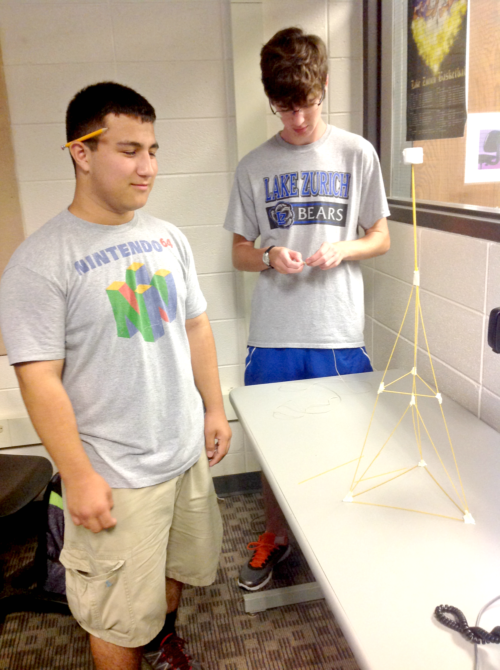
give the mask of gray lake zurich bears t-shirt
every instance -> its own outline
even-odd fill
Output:
[[[207,307],[199,286],[191,250],[185,237],[175,226],[138,211],[129,223],[116,226],[93,224],[77,218],[66,210],[35,232],[16,250],[7,267],[0,285],[1,326],[10,363],[65,359],[63,383],[74,408],[81,440],[95,470],[114,488],[139,488],[167,481],[185,471],[199,459],[204,443],[203,404],[194,383],[185,320],[199,316]]]
[[[315,253],[324,241],[333,242],[357,239],[357,224],[367,229],[389,214],[378,158],[372,145],[361,137],[328,125],[325,133],[316,143],[300,146],[289,144],[278,134],[243,158],[238,165],[224,227],[252,241],[261,235],[261,247],[282,246],[301,252],[303,260]],[[322,270],[305,266],[300,274],[283,275],[271,269],[261,272],[253,295],[249,340],[249,346],[276,348],[353,348],[363,346],[364,312],[363,283],[359,262],[343,261],[337,268]]]

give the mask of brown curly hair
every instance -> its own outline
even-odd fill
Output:
[[[290,27],[276,33],[263,47],[260,54],[261,58],[260,62],[262,77],[265,93],[270,100],[286,108],[307,104],[313,98],[320,97],[325,87],[328,73],[328,57],[326,47],[322,39],[315,35],[306,35],[300,28]]]

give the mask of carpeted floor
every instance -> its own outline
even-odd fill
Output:
[[[306,670],[310,669],[359,670],[345,639],[323,600],[278,608],[254,615],[245,614],[241,591],[236,583],[239,567],[249,555],[245,543],[254,540],[263,529],[262,499],[259,493],[226,498],[220,502],[225,531],[221,560],[216,582],[209,588],[185,588],[178,618],[177,633],[188,641],[194,657],[202,661],[206,670]],[[87,637],[70,615],[19,613],[9,615],[0,627],[0,670],[89,670],[93,668]],[[10,539],[1,557],[6,575],[32,559],[35,545],[33,529],[25,525]],[[271,588],[307,582],[314,580],[300,551],[296,547],[290,558],[276,568]]]

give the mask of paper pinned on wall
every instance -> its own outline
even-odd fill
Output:
[[[468,114],[467,125],[466,155],[465,166],[465,183],[477,183],[500,182],[500,112],[493,112],[489,113]]]
[[[467,0],[437,0],[431,3],[420,0],[410,0],[408,5],[407,106],[406,112],[407,128],[406,141],[430,140],[463,137],[467,115],[466,104],[467,50],[468,37]]]

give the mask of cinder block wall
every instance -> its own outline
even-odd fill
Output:
[[[224,389],[241,384],[242,377],[244,313],[237,294],[230,254],[231,236],[222,229],[236,158],[229,0],[131,1],[60,2],[56,0],[36,2],[21,1],[0,3],[0,26],[16,165],[25,232],[27,236],[71,202],[74,182],[72,168],[66,152],[59,150],[64,141],[64,112],[71,95],[89,83],[110,79],[135,87],[153,103],[158,115],[157,134],[161,149],[159,174],[147,210],[180,226],[192,245],[217,345],[221,382]],[[264,0],[263,5],[263,40],[268,39],[276,30],[294,24],[321,35],[330,47],[330,94],[324,109],[331,123],[361,132],[362,102],[361,0],[342,2]],[[231,454],[214,471],[215,475],[237,473],[259,469],[254,457],[245,444],[241,428],[233,421],[234,440]],[[16,384],[4,356],[0,360],[0,392],[5,400]],[[276,132],[275,119],[269,114],[269,134]]]
[[[69,203],[73,192],[73,174],[68,156],[59,149],[64,140],[64,113],[68,100],[81,86],[110,78],[136,88],[153,102],[158,114],[157,133],[161,147],[159,175],[148,205],[149,212],[178,224],[191,241],[216,340],[223,389],[241,384],[244,354],[244,308],[237,291],[230,256],[230,235],[221,229],[236,161],[233,83],[229,0],[191,0],[60,2],[56,0],[32,1],[0,2],[0,32],[24,228],[27,236]],[[500,358],[486,346],[486,323],[490,308],[500,306],[500,245],[425,229],[419,232],[424,317],[440,389],[500,431]],[[324,116],[330,123],[358,133],[362,132],[362,0],[263,0],[263,42],[280,29],[295,24],[320,35],[328,45],[330,78]],[[387,256],[364,263],[366,294],[366,343],[377,369],[385,368],[411,288],[412,256],[411,227],[391,222],[392,250]],[[232,452],[214,471],[215,476],[259,469],[236,421],[232,423],[234,435]],[[5,357],[0,357],[0,406],[10,404],[16,382]],[[411,319],[395,354],[394,365],[407,367],[411,359]],[[266,118],[269,136],[279,129],[279,121],[269,113]],[[429,374],[428,363],[421,355],[423,373]]]
[[[59,148],[64,142],[64,114],[68,101],[77,90],[91,83],[109,79],[134,87],[151,101],[158,114],[157,130],[160,171],[147,208],[153,214],[177,224],[187,236],[193,248],[201,286],[208,301],[208,311],[216,340],[222,389],[242,384],[244,355],[244,315],[231,262],[231,236],[222,228],[236,161],[235,118],[229,0],[128,0],[57,1],[53,0],[0,1],[0,33],[24,229],[27,236],[71,202],[74,185],[73,172],[68,155]],[[331,123],[358,133],[362,131],[362,0],[263,0],[263,42],[280,29],[294,24],[322,36],[329,47],[330,85],[324,112]],[[232,422],[234,436],[231,454],[213,470],[213,475],[232,474],[259,469],[237,422]],[[17,384],[4,355],[0,359],[0,407],[10,404]],[[277,131],[276,119],[269,113],[267,121],[270,135]]]
[[[419,262],[421,277],[421,300],[424,322],[439,389],[500,432],[500,355],[494,354],[487,344],[487,322],[491,308],[500,307],[500,244],[493,243],[469,237],[422,228],[418,230]],[[413,230],[410,225],[390,221],[391,249],[387,255],[364,262],[366,324],[365,338],[375,369],[385,369],[404,315],[413,282]],[[409,312],[391,366],[410,370],[413,366],[414,314]],[[420,332],[418,360],[419,371],[426,380],[432,381],[432,374],[423,339]]]

